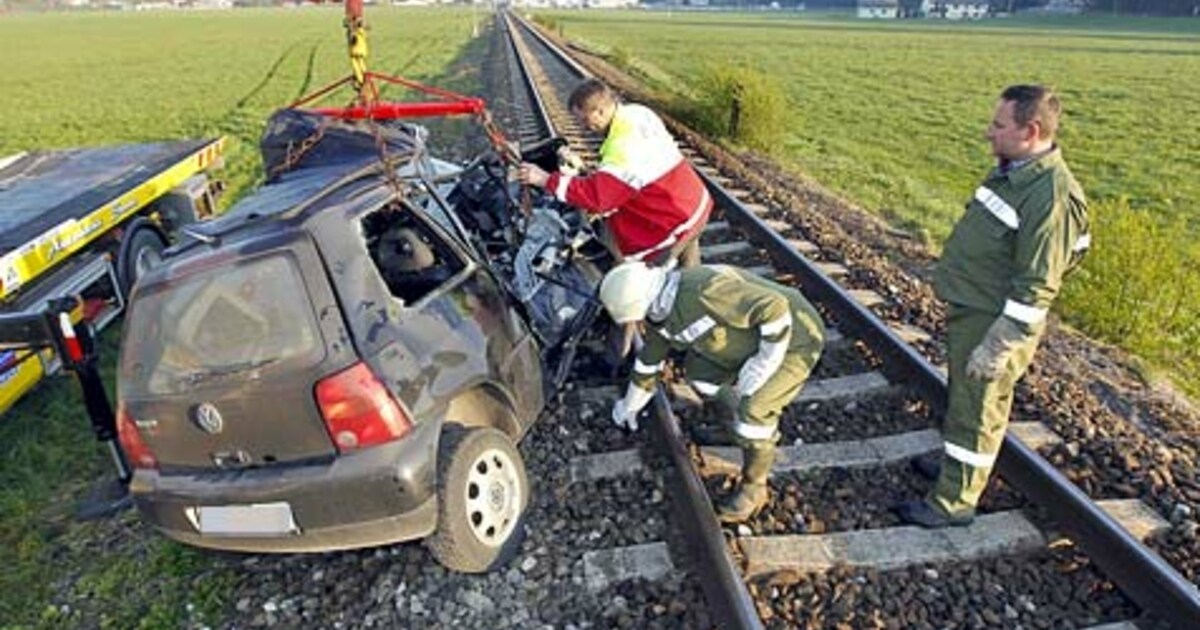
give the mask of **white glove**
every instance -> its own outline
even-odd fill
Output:
[[[638,414],[652,398],[653,393],[629,383],[624,397],[615,402],[612,411],[612,420],[617,426],[634,431],[638,431]]]
[[[566,175],[577,176],[583,169],[584,164],[582,158],[568,146],[564,145],[558,149],[557,153],[559,160],[559,171]]]
[[[965,371],[969,378],[986,381],[994,381],[1002,376],[1013,351],[1019,345],[1030,337],[1006,316],[1001,315],[994,321],[981,341],[970,354]]]

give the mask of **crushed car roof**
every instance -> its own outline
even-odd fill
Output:
[[[244,226],[248,221],[281,215],[307,204],[327,192],[355,179],[370,178],[383,182],[383,164],[381,151],[385,151],[390,164],[402,178],[415,176],[426,158],[426,132],[422,127],[399,121],[356,123],[332,119],[299,110],[283,109],[276,112],[269,120],[260,144],[267,183],[238,202],[230,211],[215,219],[189,228],[193,235],[217,237]]]

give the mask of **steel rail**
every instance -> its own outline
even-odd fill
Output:
[[[753,600],[729,552],[722,528],[711,506],[710,497],[685,445],[679,422],[672,412],[663,388],[659,387],[656,391],[652,413],[660,445],[667,451],[678,474],[677,482],[684,496],[687,513],[682,520],[686,535],[693,539],[692,545],[715,571],[715,580],[701,579],[707,602],[717,618],[720,627],[742,630],[759,630],[764,628]]]
[[[512,17],[506,12],[502,12],[499,17],[506,23],[509,43],[521,72],[521,79],[536,108],[537,115],[550,137],[558,135],[556,128],[549,114],[544,102],[531,74],[528,69],[528,63],[522,51],[522,47],[518,45],[517,36],[511,25]]]
[[[1006,435],[997,465],[1000,474],[1072,534],[1083,550],[1147,615],[1164,619],[1175,627],[1195,627],[1200,620],[1200,591],[1157,554],[1149,550],[1042,457],[1015,438]],[[795,274],[804,290],[831,308],[841,324],[863,338],[884,360],[883,370],[892,378],[912,382],[932,405],[944,408],[947,395],[947,380],[926,358],[898,337],[875,313],[855,299],[800,254],[790,243],[710,178],[701,174],[713,195],[732,221],[743,228],[752,241],[764,246],[785,269]],[[682,446],[682,438],[669,415],[662,417],[663,404],[657,404],[665,435],[674,434],[685,457],[679,467],[684,478],[690,470],[698,487],[687,487],[688,492],[696,490],[709,518],[714,521],[704,489]],[[556,55],[564,54],[526,25]],[[731,609],[739,606],[736,594],[729,599]],[[696,515],[701,525],[705,517]],[[694,482],[684,479],[685,487]],[[753,623],[760,623],[754,614]]]
[[[1070,532],[1089,557],[1134,601],[1150,616],[1163,618],[1175,628],[1193,628],[1200,625],[1200,591],[1157,554],[1142,544],[1040,455],[1010,435],[1006,435],[998,461],[999,473]],[[883,370],[918,387],[929,402],[944,409],[948,388],[947,379],[926,358],[900,339],[881,319],[808,261],[781,235],[706,175],[700,174],[730,221],[739,225],[754,242],[765,247],[776,261],[797,276],[804,291],[832,309],[840,324],[865,339],[872,349],[885,357]]]
[[[687,515],[682,519],[681,528],[688,539],[687,546],[705,565],[713,570],[715,579],[700,579],[706,600],[721,627],[739,630],[761,630],[763,626],[752,598],[734,560],[731,556],[722,529],[711,506],[711,502],[698,471],[692,462],[677,420],[671,410],[661,386],[656,393],[652,413],[657,445],[668,454],[678,474],[673,477],[680,489],[675,495],[683,498]],[[517,18],[511,18],[537,37],[541,45],[585,76],[593,76]],[[524,78],[536,93],[525,59],[519,55],[518,60]],[[512,33],[514,50],[516,33]],[[540,113],[548,117],[544,109]]]
[[[510,18],[517,22],[528,32],[535,38],[542,43],[547,50],[581,77],[586,79],[593,78],[594,74],[585,68],[568,55],[536,29],[531,27],[524,19],[514,16],[510,14]]]

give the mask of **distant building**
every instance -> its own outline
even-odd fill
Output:
[[[899,0],[857,0],[857,17],[869,19],[894,19],[898,16],[899,8]]]
[[[1050,0],[1047,4],[1035,7],[1030,7],[1020,12],[1024,13],[1033,13],[1077,15],[1083,13],[1087,6],[1087,0]]]
[[[971,0],[922,0],[920,13],[926,17],[952,20],[969,19],[981,19],[988,15],[990,5],[989,1]]]
[[[635,6],[639,0],[583,0],[579,5],[588,8],[625,8]]]

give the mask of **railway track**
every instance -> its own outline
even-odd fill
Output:
[[[586,582],[599,590],[622,589],[623,599],[657,590],[666,575],[689,597],[687,610],[649,596],[621,620],[739,627],[1088,627],[1114,623],[1114,627],[1194,626],[1200,621],[1200,601],[1193,586],[1139,541],[1167,527],[1154,511],[1137,500],[1091,501],[1036,454],[1060,439],[1040,423],[1014,422],[999,465],[1003,481],[993,483],[981,506],[982,516],[970,527],[945,532],[902,527],[887,507],[925,492],[930,483],[909,471],[909,459],[942,448],[935,426],[945,386],[943,372],[924,357],[940,354],[930,333],[896,317],[889,322],[875,313],[900,314],[892,298],[868,288],[870,272],[846,266],[781,211],[715,168],[698,148],[682,146],[715,195],[719,206],[701,240],[704,262],[734,264],[800,287],[820,306],[830,328],[824,356],[799,399],[784,414],[780,455],[771,474],[772,504],[746,525],[721,530],[712,513],[712,502],[728,491],[739,464],[739,450],[728,445],[698,443],[699,428],[715,421],[685,385],[670,382],[656,399],[655,450],[640,446],[646,440],[611,429],[606,414],[619,389],[592,353],[580,357],[566,405],[545,421],[525,450],[527,460],[572,454],[560,463],[569,476],[554,492],[572,494],[571,488],[616,485],[624,493],[605,506],[608,520],[662,518],[661,527],[638,537],[589,540],[581,559]],[[583,134],[565,110],[566,94],[591,73],[522,21],[501,13],[496,20],[494,54],[511,73],[507,115],[522,144],[561,134],[586,160],[594,160],[600,139]],[[647,498],[673,508],[650,515],[641,511]],[[573,528],[574,511],[561,512],[562,528]],[[694,591],[703,586],[707,608],[700,610]],[[683,616],[655,614],[673,609]]]

